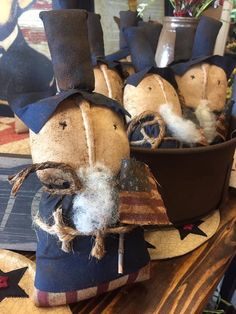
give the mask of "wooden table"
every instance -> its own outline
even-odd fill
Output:
[[[101,296],[72,305],[71,309],[73,313],[88,313],[93,314],[97,313],[114,314],[148,314],[152,313],[165,314],[197,314],[202,312],[236,252],[236,196],[231,195],[229,200],[222,211],[220,228],[213,238],[193,252],[181,257],[163,261],[157,261],[152,263],[152,268],[153,272],[152,279],[146,282],[136,284],[132,286],[121,288]]]

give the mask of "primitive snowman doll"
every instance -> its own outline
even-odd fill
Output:
[[[60,10],[40,13],[44,24],[51,54],[55,75],[60,91],[58,95],[21,108],[15,108],[16,113],[29,126],[33,165],[12,178],[13,192],[17,191],[23,181],[31,171],[36,171],[46,191],[42,196],[39,210],[34,219],[38,240],[36,259],[36,272],[34,301],[39,306],[50,306],[76,302],[116,288],[129,283],[148,279],[150,274],[149,257],[140,225],[155,224],[169,224],[165,209],[152,175],[146,165],[129,158],[129,145],[124,124],[126,112],[117,102],[103,95],[92,92],[94,88],[94,78],[89,49],[87,27],[87,12],[80,10]]]
[[[154,149],[158,147],[165,148],[170,148],[185,146],[206,145],[206,140],[200,128],[188,119],[184,118],[180,102],[176,88],[177,86],[173,71],[169,68],[156,68],[155,56],[147,37],[143,30],[137,27],[131,27],[124,30],[127,42],[129,46],[133,64],[135,68],[136,72],[127,79],[124,91],[124,106],[131,115],[131,119],[128,130],[128,134],[132,146],[141,146]]]
[[[185,62],[178,62],[172,66],[175,73],[175,77],[178,87],[178,91],[182,101],[182,107],[186,115],[195,118],[200,126],[203,130],[209,144],[214,144],[220,142],[225,141],[227,136],[231,111],[231,102],[226,102],[228,80],[235,66],[235,61],[229,57],[223,56],[213,55],[214,48],[217,36],[222,24],[221,22],[210,17],[202,16],[199,21],[194,38],[191,58]],[[176,53],[180,54],[182,50],[179,43],[176,48]]]

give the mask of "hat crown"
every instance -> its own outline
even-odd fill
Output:
[[[146,68],[150,67],[154,67],[156,66],[155,59],[155,55],[151,45],[142,27],[131,27],[124,29],[124,34],[130,50],[132,62],[135,68],[136,72],[144,70]]]
[[[137,12],[133,12],[133,11],[128,10],[126,11],[121,11],[119,12],[120,18],[120,49],[128,48],[127,47],[127,42],[124,36],[123,31],[125,28],[133,26],[137,26],[138,22],[138,21],[142,18],[138,17]]]
[[[101,23],[101,15],[96,13],[88,12],[88,17],[87,21],[88,29],[88,36],[90,48],[90,51],[93,59],[99,57],[103,57],[105,56],[104,43],[103,35],[103,31]]]
[[[220,29],[222,25],[222,22],[210,17],[206,16],[202,16],[199,21],[194,39],[193,47],[192,52],[192,59],[194,59],[213,55],[215,43]]]
[[[74,88],[82,89],[90,91],[94,90],[94,77],[88,40],[87,17],[86,11],[82,10],[72,10],[59,10],[45,11],[40,13],[40,17],[43,21],[46,34],[51,55],[54,72],[60,90],[66,90]]]

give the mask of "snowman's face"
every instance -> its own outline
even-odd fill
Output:
[[[48,161],[68,163],[77,173],[80,168],[92,167],[97,164],[101,164],[110,170],[114,176],[119,172],[121,164],[121,159],[129,157],[129,144],[122,118],[112,110],[108,108],[90,105],[87,101],[81,99],[80,106],[76,105],[74,99],[64,101],[38,134],[30,132],[32,158],[34,163],[39,163]],[[40,179],[45,183],[63,183],[64,177],[63,172],[56,170],[42,170],[39,175]]]
[[[145,111],[159,112],[160,106],[167,103],[171,104],[173,112],[177,115],[182,116],[181,108],[179,100],[177,93],[171,84],[157,74],[147,74],[137,86],[129,85],[127,84],[124,91],[124,106],[133,118],[138,115]]]
[[[204,63],[191,67],[184,75],[180,76],[176,76],[176,79],[180,93],[183,97],[186,106],[193,108],[197,108],[202,100],[204,99],[208,100],[209,107],[213,110],[218,111],[223,110],[225,104],[227,89],[227,78],[224,70],[217,66]]]

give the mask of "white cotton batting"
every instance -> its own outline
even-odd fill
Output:
[[[73,203],[73,221],[77,230],[85,234],[87,234],[107,227],[115,224],[118,220],[118,193],[114,186],[114,180],[110,170],[103,166],[97,165],[97,166],[81,169],[77,175],[78,175],[83,185],[83,190],[75,196]]]
[[[213,141],[217,134],[216,127],[216,117],[214,113],[211,110],[208,105],[208,100],[202,100],[200,104],[195,111],[196,116],[199,122],[199,123],[203,130],[208,143],[210,143]]]
[[[162,117],[167,125],[173,136],[183,142],[188,143],[190,144],[199,142],[201,139],[201,135],[195,124],[190,120],[185,119],[175,114],[172,109],[172,105],[170,104],[164,104],[159,107],[159,112]]]

